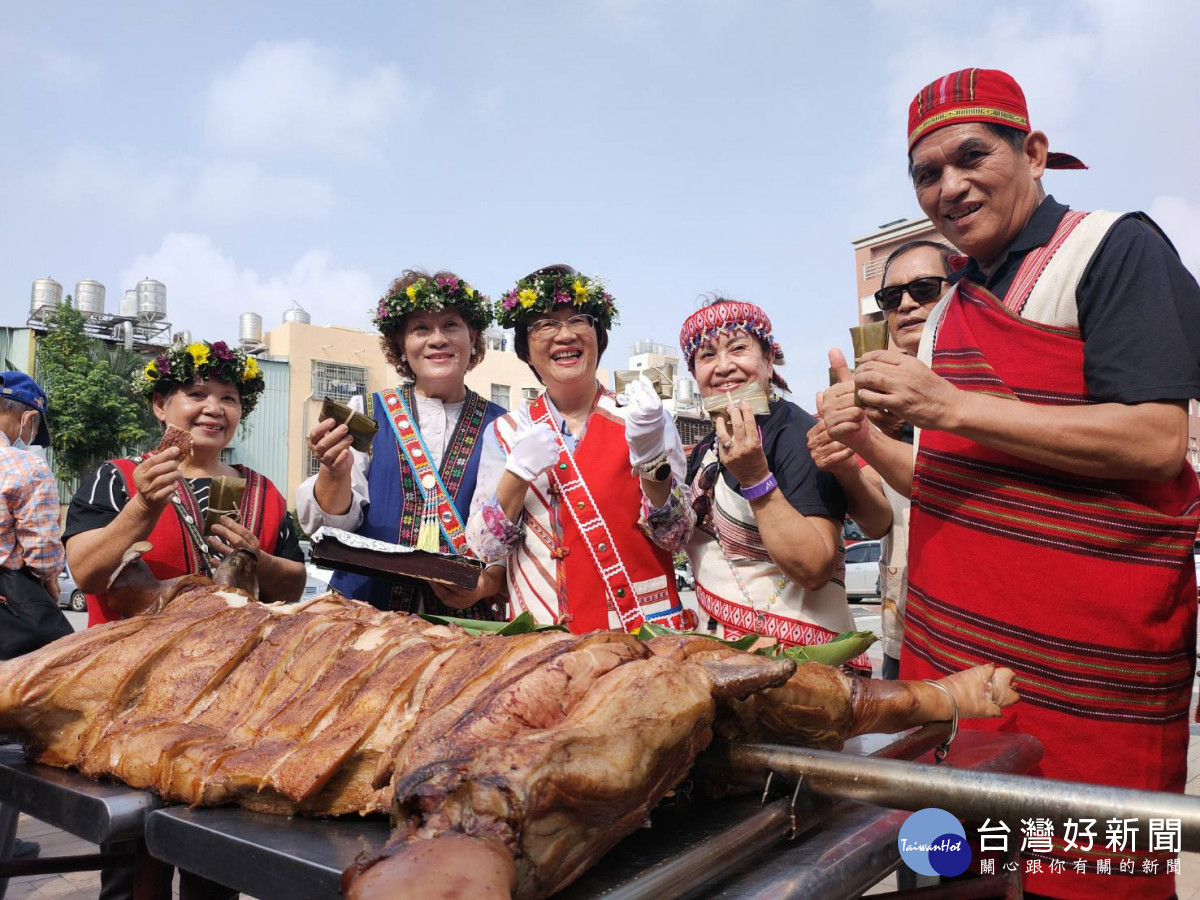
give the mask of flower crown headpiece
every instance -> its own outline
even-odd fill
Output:
[[[251,412],[265,387],[265,382],[257,360],[240,349],[230,349],[224,341],[213,342],[201,341],[188,344],[178,343],[173,344],[144,367],[133,379],[133,388],[149,400],[154,396],[191,383],[198,379],[213,379],[235,385],[239,391],[244,416]]]
[[[614,299],[607,291],[599,275],[586,276],[576,272],[559,271],[537,272],[518,281],[515,287],[504,294],[496,305],[497,320],[502,327],[509,328],[520,322],[526,322],[564,306],[570,306],[576,311],[594,316],[607,331],[618,315]]]
[[[451,273],[442,275],[422,277],[403,290],[386,296],[379,300],[372,321],[376,328],[382,333],[398,330],[405,316],[416,311],[436,312],[447,307],[454,307],[461,313],[467,325],[477,331],[483,331],[492,323],[492,309],[490,299],[477,291],[464,281]]]

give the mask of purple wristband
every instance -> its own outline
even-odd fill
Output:
[[[748,487],[741,487],[738,492],[747,500],[752,500],[759,499],[777,488],[778,484],[774,475],[770,474],[763,480],[758,483]]]

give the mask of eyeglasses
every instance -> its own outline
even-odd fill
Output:
[[[596,321],[595,317],[587,314],[577,314],[566,319],[546,318],[536,320],[529,324],[527,329],[530,337],[546,341],[556,335],[564,325],[575,335],[582,335],[593,329]]]
[[[947,278],[939,276],[926,276],[912,281],[906,284],[892,285],[882,288],[875,292],[874,296],[879,308],[885,312],[900,307],[903,295],[906,291],[916,303],[922,304],[937,300],[942,294],[942,283],[947,282]]]

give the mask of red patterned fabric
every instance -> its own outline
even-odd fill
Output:
[[[786,647],[813,646],[831,642],[838,633],[815,624],[777,615],[724,599],[698,583],[695,588],[698,605],[710,616],[723,625],[723,639],[736,640],[750,633],[771,637]],[[865,652],[846,663],[869,677],[872,670],[872,663]]]
[[[679,343],[684,355],[689,364],[701,344],[715,335],[721,333],[743,330],[766,342],[772,349],[772,363],[783,364],[785,360],[782,348],[774,338],[770,319],[759,306],[747,302],[726,300],[703,307],[687,318],[681,328]]]
[[[561,615],[571,632],[579,634],[609,627],[609,608],[616,606],[608,587],[617,582],[601,573],[601,564],[610,576],[619,566],[621,583],[632,585],[652,579],[664,579],[663,589],[639,593],[634,597],[619,598],[624,607],[629,599],[632,615],[621,616],[626,631],[634,631],[645,621],[636,608],[669,601],[669,614],[653,618],[656,623],[674,628],[683,628],[682,609],[675,584],[672,554],[650,542],[637,524],[643,498],[639,479],[631,476],[627,454],[613,451],[613,446],[625,446],[624,422],[609,418],[597,410],[589,417],[586,434],[573,453],[573,462],[589,490],[596,511],[602,517],[612,545],[604,538],[581,533],[575,516],[561,509],[558,516],[564,553],[559,569],[567,605]],[[538,417],[536,410],[530,409],[535,421]]]
[[[196,519],[194,504],[171,503],[169,509],[163,511],[147,540],[153,544],[153,549],[142,557],[159,581],[201,572],[200,553],[190,531],[186,516]],[[274,552],[287,508],[285,500],[270,480],[245,466],[236,466],[247,482],[243,495],[239,518],[240,522],[257,536],[263,551],[269,554]],[[87,595],[87,602],[90,627],[121,618],[106,605],[104,595]],[[139,460],[119,459],[111,461],[123,476],[130,500],[138,493],[132,474]]]
[[[1035,772],[1045,777],[1182,793],[1186,777],[1187,719],[1194,665],[1197,606],[1191,548],[1200,518],[1200,485],[1188,466],[1168,484],[1084,478],[1038,465],[944,432],[924,431],[914,473],[910,535],[910,577],[901,678],[934,678],[981,662],[1013,667],[1022,699],[999,719],[964,722],[962,728],[1030,733],[1041,739],[1046,754]],[[1020,319],[983,288],[961,281],[937,330],[932,368],[959,388],[1048,405],[1091,403],[1083,377],[1083,343],[1076,331]],[[1158,876],[1073,874],[1074,860],[1125,857],[1104,847],[1104,810],[1097,809],[1099,845],[1087,854],[1065,849],[1059,822],[1052,855],[1041,856],[1045,870],[1052,859],[1066,859],[1066,872],[1027,875],[1028,890],[1057,897],[1170,897],[1174,878],[1165,874],[1167,853],[1149,853],[1145,821],[1133,858],[1138,873],[1149,860],[1156,864]]]
[[[1013,77],[1000,70],[970,68],[948,74],[930,83],[916,95],[910,105],[908,124],[908,148],[910,152],[919,139],[936,130],[946,126],[970,122],[994,123],[1028,133],[1031,129],[1024,93]],[[1049,153],[1047,169],[1086,169],[1085,165],[1075,157],[1064,153]]]

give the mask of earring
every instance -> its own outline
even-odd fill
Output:
[[[472,347],[470,351],[470,356],[474,357],[477,353],[476,347]]]
[[[401,362],[407,362],[407,358],[405,354],[401,354],[400,358]]]

